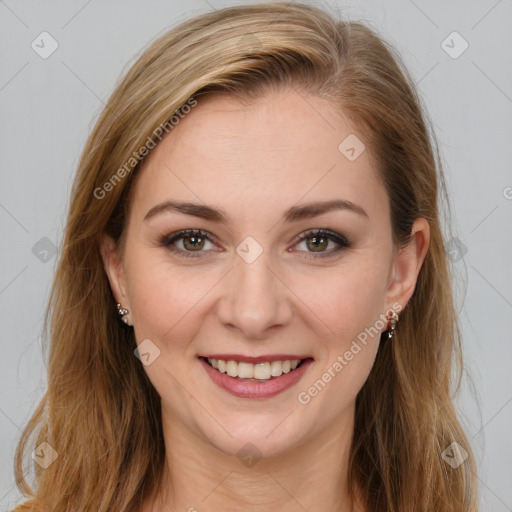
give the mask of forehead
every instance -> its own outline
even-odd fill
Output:
[[[328,101],[289,90],[282,90],[264,95],[247,106],[226,95],[212,94],[197,98],[198,103],[148,155],[141,169],[135,186],[132,208],[140,214],[158,202],[175,199],[218,205],[228,212],[231,205],[239,219],[248,218],[256,213],[262,218],[298,203],[339,198],[365,205],[371,210],[372,204],[385,194],[361,135],[353,125]]]

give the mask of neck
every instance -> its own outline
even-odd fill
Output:
[[[283,512],[295,512],[299,510],[322,510],[326,512],[362,512],[360,505],[351,509],[347,489],[347,474],[353,427],[353,411],[349,411],[349,419],[333,421],[331,426],[278,455],[241,460],[237,455],[226,454],[203,437],[194,432],[174,417],[165,421],[165,411],[163,415],[164,436],[167,456],[162,489],[158,490],[158,496],[147,510],[162,512],[180,511],[195,512],[239,511],[260,512],[271,509]]]

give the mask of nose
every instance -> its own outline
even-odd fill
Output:
[[[225,278],[223,293],[218,308],[217,315],[223,325],[232,329],[238,329],[247,340],[258,340],[269,336],[269,329],[282,327],[289,323],[292,316],[291,292],[271,264],[265,250],[256,260],[250,263],[241,258],[237,259],[234,267]]]

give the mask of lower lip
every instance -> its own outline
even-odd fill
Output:
[[[300,380],[313,361],[312,359],[305,359],[302,363],[296,370],[285,373],[278,377],[262,382],[255,382],[239,380],[219,371],[215,369],[204,359],[200,358],[201,363],[212,380],[216,384],[221,388],[235,396],[243,398],[258,399],[270,398],[290,388]]]

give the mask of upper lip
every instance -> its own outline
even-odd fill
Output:
[[[198,357],[202,357],[212,359],[219,359],[227,361],[231,360],[256,364],[259,363],[276,361],[295,360],[302,360],[307,359],[312,357],[307,355],[281,354],[271,354],[259,356],[248,356],[240,354],[205,354]]]

